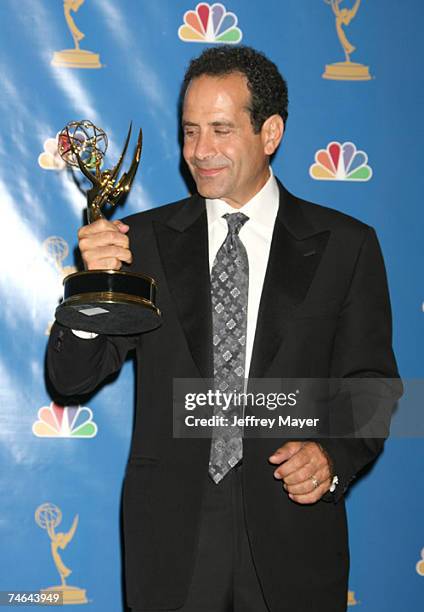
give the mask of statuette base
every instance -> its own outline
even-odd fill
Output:
[[[79,604],[84,604],[88,603],[86,595],[86,589],[65,585],[57,585],[59,586],[54,586],[39,590],[41,591],[39,592],[45,594],[49,594],[52,592],[56,592],[62,595],[63,599],[60,605]],[[48,605],[50,606],[55,605],[54,603],[49,602]]]
[[[90,51],[79,49],[68,49],[54,52],[51,64],[58,67],[79,68],[95,69],[103,67],[101,66],[99,54]]]
[[[72,329],[110,335],[121,335],[136,334],[152,330],[161,324],[161,314],[155,303],[156,284],[152,278],[144,275],[127,272],[108,270],[95,270],[75,273],[68,276],[64,279],[64,301],[56,308],[56,318],[59,323]]]
[[[343,80],[362,81],[371,80],[371,76],[369,71],[369,67],[355,62],[340,62],[326,65],[325,71],[322,76],[327,79],[336,80]]]

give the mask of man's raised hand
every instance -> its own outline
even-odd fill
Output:
[[[123,262],[130,264],[132,261],[132,254],[129,248],[129,239],[127,235],[129,226],[118,220],[111,222],[104,219],[100,219],[88,225],[81,227],[78,232],[79,247],[84,264],[85,270],[95,270],[104,269],[119,270],[122,266]]]

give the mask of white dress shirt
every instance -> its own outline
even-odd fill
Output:
[[[249,264],[249,275],[246,347],[245,377],[248,378],[259,307],[266,270],[268,262],[272,236],[279,205],[279,189],[271,168],[270,175],[266,183],[256,195],[239,209],[234,208],[224,201],[219,199],[206,199],[206,205],[208,225],[209,253],[209,266],[211,271],[217,253],[228,233],[228,225],[223,215],[227,213],[232,214],[238,212],[245,214],[248,218],[238,234],[246,250]]]

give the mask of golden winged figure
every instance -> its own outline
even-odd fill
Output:
[[[87,179],[91,182],[92,186],[87,192],[87,209],[88,221],[90,223],[102,217],[102,208],[107,202],[113,206],[117,205],[124,196],[129,192],[137,171],[140,159],[142,148],[142,132],[140,128],[135,153],[128,172],[123,173],[122,178],[118,178],[131,136],[132,126],[131,123],[123,150],[116,165],[112,169],[100,170],[101,157],[97,159],[95,173],[90,172],[82,160],[74,146],[72,140],[68,133],[70,146],[74,154],[81,171]]]
[[[336,19],[336,29],[338,36],[346,57],[346,61],[350,63],[350,55],[355,51],[356,47],[350,43],[342,26],[348,26],[355,17],[360,6],[361,0],[357,0],[351,9],[345,8],[340,8],[340,5],[343,0],[330,0],[331,6]]]
[[[73,571],[65,566],[58,551],[59,548],[64,550],[72,539],[75,533],[78,523],[78,515],[76,515],[70,529],[67,533],[60,532],[56,534],[54,524],[47,523],[47,531],[51,541],[51,549],[53,558],[60,577],[62,586],[66,586],[66,579]]]
[[[79,49],[79,43],[84,37],[85,39],[85,34],[78,29],[72,16],[71,11],[76,13],[85,0],[64,0],[64,12],[66,21],[69,28],[75,44],[75,49]]]

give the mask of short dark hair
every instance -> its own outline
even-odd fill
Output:
[[[224,46],[208,48],[202,52],[200,56],[191,60],[184,77],[181,92],[181,102],[182,104],[190,81],[203,75],[214,76],[223,76],[235,73],[241,73],[246,77],[251,96],[249,111],[254,132],[259,133],[265,120],[272,115],[279,114],[286,123],[288,115],[288,91],[286,82],[275,64],[262,53],[248,46],[238,46],[224,45]]]

